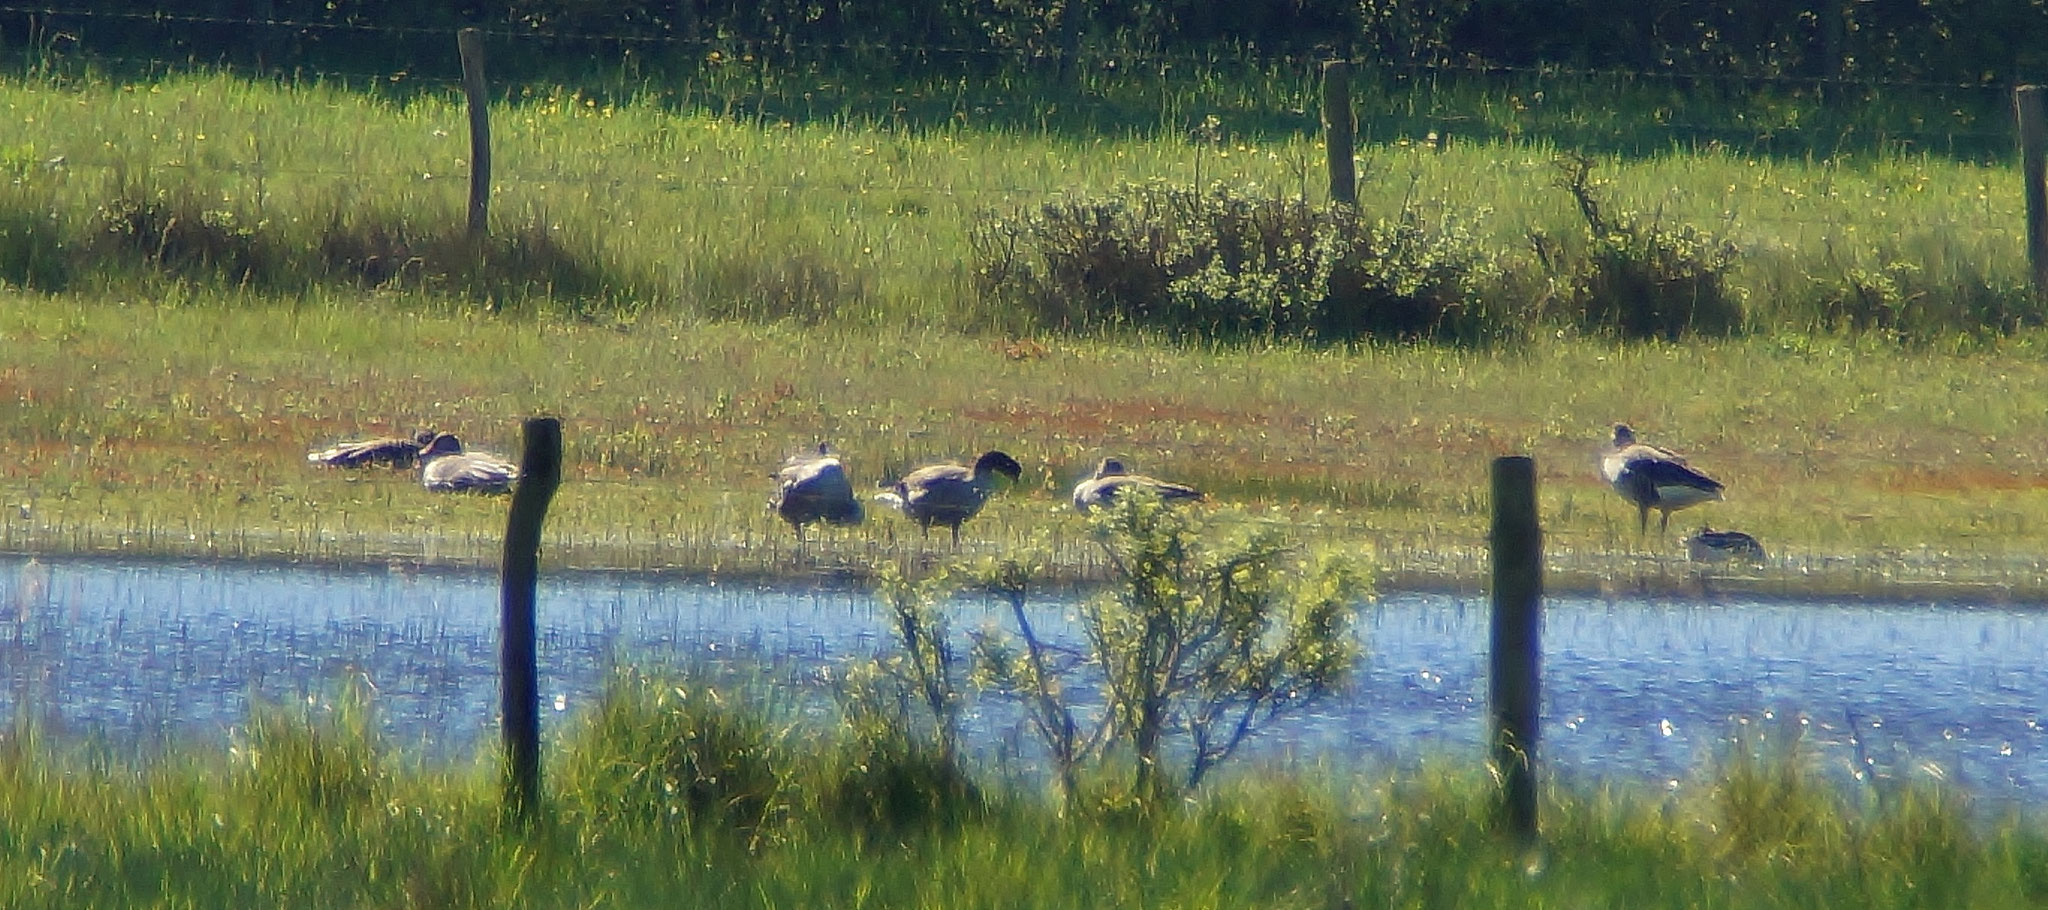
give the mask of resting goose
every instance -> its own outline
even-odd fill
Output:
[[[421,452],[437,436],[433,430],[423,430],[411,437],[386,437],[339,443],[330,448],[308,453],[307,460],[311,463],[335,467],[354,468],[376,463],[384,463],[395,468],[409,468],[414,465]]]
[[[951,528],[953,543],[957,548],[960,524],[979,512],[996,487],[995,476],[1000,474],[1015,482],[1021,475],[1021,465],[1012,457],[1002,451],[992,450],[981,455],[971,468],[952,463],[931,465],[910,472],[874,498],[918,522],[927,533],[934,523]]]
[[[815,452],[791,456],[777,473],[778,491],[771,504],[779,516],[790,523],[801,542],[804,524],[820,521],[834,525],[853,525],[863,521],[864,513],[839,458],[831,452],[828,444],[820,443]]]
[[[518,477],[518,467],[494,455],[464,451],[460,440],[452,434],[441,433],[434,436],[420,452],[422,484],[426,489],[436,491],[469,491],[499,493],[506,492]]]
[[[1751,563],[1763,563],[1767,561],[1766,553],[1758,540],[1751,535],[1737,531],[1717,531],[1703,526],[1699,532],[1686,540],[1690,560],[1697,562],[1723,562],[1736,559]]]
[[[1646,533],[1648,512],[1654,508],[1661,512],[1660,533],[1668,529],[1669,513],[1704,502],[1722,499],[1723,484],[1686,464],[1685,459],[1668,450],[1638,442],[1632,429],[1627,424],[1616,424],[1613,446],[1601,459],[1602,474],[1619,495],[1636,505],[1639,511],[1639,535]]]
[[[1130,473],[1117,458],[1104,458],[1093,475],[1077,484],[1073,492],[1073,503],[1078,510],[1084,513],[1108,505],[1112,499],[1125,490],[1139,490],[1151,493],[1167,501],[1203,499],[1204,493],[1190,486]]]

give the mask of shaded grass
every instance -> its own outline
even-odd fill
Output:
[[[632,677],[549,749],[546,807],[529,826],[504,822],[489,766],[419,767],[387,749],[365,728],[320,712],[253,720],[254,734],[225,754],[183,748],[142,768],[87,759],[22,727],[0,742],[0,805],[10,822],[0,834],[0,901],[11,907],[290,904],[297,906],[671,906],[679,893],[720,906],[1465,906],[1796,907],[2033,906],[2048,898],[2048,840],[2025,818],[1973,819],[1957,793],[1923,787],[1897,787],[1881,803],[1858,806],[1799,764],[1795,753],[1734,758],[1661,795],[1623,788],[1545,790],[1543,844],[1531,853],[1497,834],[1487,776],[1439,764],[1392,774],[1362,769],[1269,769],[1224,780],[1183,804],[1141,813],[1112,800],[1058,812],[1046,796],[1010,790],[944,799],[958,810],[880,825],[873,816],[832,811],[862,762],[874,762],[828,720],[795,725],[755,696],[684,677]],[[706,756],[756,769],[737,778],[771,783],[773,811],[734,825],[729,804],[689,794],[753,792],[727,778],[705,778]],[[907,764],[911,779],[946,779]]]
[[[862,571],[885,558],[947,555],[948,546],[883,513],[804,548],[767,508],[771,473],[787,454],[825,439],[842,451],[862,489],[918,464],[1000,448],[1026,463],[1025,479],[963,529],[968,551],[1011,552],[1044,533],[1064,575],[1095,571],[1083,524],[1066,503],[1068,489],[1105,454],[1209,490],[1228,520],[1289,523],[1307,537],[1374,545],[1392,580],[1483,578],[1484,476],[1493,455],[1534,454],[1553,569],[1612,581],[1692,584],[1671,541],[1636,541],[1633,512],[1599,481],[1593,460],[1611,423],[1624,419],[1730,484],[1729,500],[1682,513],[1673,531],[1704,521],[1755,533],[1777,559],[1764,584],[1865,586],[1971,580],[2035,591],[2040,552],[2048,551],[2048,492],[2037,416],[2048,381],[2034,334],[1945,352],[1799,335],[1668,347],[1553,338],[1502,351],[1457,351],[1418,347],[1183,349],[1044,337],[1032,346],[942,330],[707,323],[652,314],[614,325],[495,317],[406,298],[389,308],[346,296],[288,306],[243,299],[180,306],[0,295],[0,421],[0,548],[41,552],[110,550],[256,558],[479,560],[495,559],[504,522],[501,499],[427,495],[409,472],[312,470],[303,453],[338,438],[439,426],[481,449],[516,453],[519,418],[549,412],[565,419],[565,485],[550,513],[547,548],[556,564],[754,574]]]

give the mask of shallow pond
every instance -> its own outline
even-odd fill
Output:
[[[1797,602],[1628,600],[1552,597],[1545,604],[1542,753],[1547,771],[1578,780],[1618,779],[1681,787],[1736,738],[1798,739],[1807,757],[1841,777],[1950,779],[1990,804],[2048,805],[2048,739],[2040,706],[2048,696],[2048,612],[2002,607]],[[323,705],[357,675],[374,685],[377,716],[392,740],[432,755],[466,756],[495,734],[498,587],[492,573],[389,568],[353,569],[0,557],[0,713],[33,719],[52,733],[146,754],[166,742],[225,742],[253,700]],[[883,619],[869,595],[849,590],[783,590],[603,573],[558,573],[543,578],[539,594],[543,722],[550,731],[591,702],[614,664],[717,664],[804,682],[848,659],[887,650]],[[1268,759],[1400,765],[1429,757],[1482,757],[1488,610],[1484,598],[1396,592],[1365,608],[1361,626],[1370,654],[1353,689],[1316,712],[1288,719],[1247,748]],[[991,698],[968,721],[983,756],[1029,755],[1010,708]],[[993,604],[966,602],[952,607],[956,630],[1002,624],[1008,613]],[[1071,603],[1048,602],[1032,614],[1042,631],[1072,640]]]

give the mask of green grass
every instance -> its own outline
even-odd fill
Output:
[[[495,265],[476,272],[459,236],[467,153],[465,116],[452,95],[381,96],[195,74],[146,83],[19,79],[0,82],[13,143],[1,151],[0,222],[0,399],[0,549],[147,552],[252,558],[488,560],[497,552],[502,502],[424,495],[405,474],[309,471],[302,453],[337,438],[435,425],[499,452],[516,452],[518,418],[548,412],[566,419],[568,481],[549,519],[549,559],[564,564],[756,574],[863,573],[878,560],[942,551],[887,514],[803,548],[765,509],[771,471],[787,453],[829,439],[867,485],[924,462],[1002,447],[1027,463],[1026,482],[969,525],[968,548],[1007,551],[1044,538],[1064,574],[1094,571],[1064,491],[1102,454],[1208,488],[1226,516],[1377,547],[1391,581],[1467,582],[1483,576],[1486,459],[1515,452],[1538,457],[1549,548],[1558,585],[1696,586],[1669,541],[1636,542],[1632,513],[1593,476],[1593,457],[1612,422],[1623,419],[1730,483],[1730,499],[1681,516],[1756,533],[1781,561],[1750,585],[1777,591],[1989,584],[1987,595],[2036,594],[2048,517],[2040,480],[2041,334],[1817,332],[1850,275],[1891,302],[1933,309],[2021,279],[2013,168],[1882,150],[1808,161],[1706,149],[1602,160],[1595,175],[1610,211],[1709,228],[1747,249],[1731,279],[1752,315],[1742,337],[1674,346],[1584,338],[1554,313],[1558,284],[1529,280],[1525,337],[1487,349],[1160,345],[1140,335],[1064,335],[975,296],[968,236],[977,220],[1138,179],[1249,184],[1319,196],[1321,151],[1310,133],[1243,131],[1218,142],[1190,139],[1164,111],[1160,130],[1092,136],[965,115],[944,125],[749,116],[710,105],[703,85],[600,97],[522,87],[496,108]],[[1512,138],[1435,149],[1403,137],[1361,148],[1368,209],[1455,213],[1489,246],[1533,268],[1532,233],[1569,247],[1583,226],[1544,141]],[[372,253],[404,259],[383,282],[358,260]]]
[[[1304,85],[1247,87],[1206,80],[1161,108],[1155,127],[1088,132],[1021,124],[965,106],[943,121],[843,114],[826,119],[749,113],[716,99],[735,77],[712,74],[680,86],[601,94],[515,86],[493,111],[495,256],[501,280],[473,281],[458,257],[469,157],[466,115],[453,92],[393,97],[195,74],[146,83],[19,79],[0,82],[0,105],[15,125],[0,165],[14,180],[0,189],[0,276],[27,287],[172,297],[211,296],[220,274],[186,268],[168,283],[136,260],[227,259],[229,283],[293,297],[310,281],[354,286],[367,276],[433,292],[574,313],[655,307],[721,317],[933,324],[975,331],[1033,329],[1021,314],[991,308],[974,293],[970,234],[978,219],[1013,216],[1060,196],[1101,194],[1133,180],[1247,186],[1320,200],[1325,188],[1318,134],[1304,114],[1289,128],[1243,128],[1225,117],[1259,99],[1300,103]],[[1890,274],[1889,304],[1939,310],[1983,300],[2010,301],[2024,284],[2022,206],[2013,167],[1878,146],[1824,158],[1786,158],[1713,143],[1597,159],[1595,177],[1612,213],[1634,212],[1647,222],[1698,226],[1746,251],[1732,279],[1759,329],[1804,330],[1827,319],[1831,301]],[[1585,227],[1557,178],[1554,133],[1502,131],[1436,148],[1421,134],[1370,135],[1361,149],[1361,203],[1369,212],[1454,218],[1499,252],[1520,276],[1514,308],[1542,320],[1552,301],[1529,238],[1548,236],[1569,262],[1583,253]],[[1449,85],[1430,103],[1487,109],[1500,99]],[[110,236],[107,218],[141,210],[159,213]],[[1219,115],[1218,139],[1178,125]],[[1366,112],[1399,103],[1372,95],[1359,101]],[[1656,100],[1627,93],[1609,109]]]
[[[370,307],[355,299],[173,306],[0,295],[0,417],[11,429],[0,444],[0,547],[18,551],[154,552],[244,558],[493,560],[506,511],[503,499],[426,494],[408,472],[312,470],[303,452],[335,438],[433,425],[460,433],[476,447],[516,453],[519,417],[549,412],[565,419],[566,481],[548,519],[549,564],[773,574],[868,568],[880,559],[949,552],[888,513],[804,547],[767,508],[773,470],[788,453],[824,438],[845,451],[857,485],[869,485],[920,463],[1002,447],[1027,464],[1025,479],[964,529],[969,551],[1012,551],[1045,536],[1063,573],[1088,574],[1094,557],[1066,491],[1104,453],[1211,490],[1225,519],[1286,522],[1307,537],[1374,546],[1391,582],[1483,578],[1487,460],[1514,452],[1537,457],[1548,550],[1559,583],[1693,584],[1668,541],[1636,542],[1633,511],[1603,485],[1593,462],[1612,421],[1625,420],[1730,483],[1729,500],[1680,514],[1673,531],[1704,521],[1755,533],[1780,561],[1756,583],[1785,591],[1977,582],[2033,593],[2048,535],[2037,416],[2048,380],[2035,335],[1956,352],[1793,335],[1677,346],[1552,339],[1494,352],[1394,346],[1347,350],[1174,348],[1052,338],[1021,352],[1003,339],[915,329],[712,323],[654,315],[620,326]]]
[[[381,745],[359,715],[268,711],[253,719],[226,753],[182,747],[144,767],[91,759],[22,731],[0,741],[1,902],[10,907],[288,905],[310,907],[674,906],[678,899],[720,907],[899,906],[997,907],[1164,906],[2022,907],[2048,902],[2048,838],[2024,819],[1976,814],[1953,791],[1891,785],[1875,799],[1854,799],[1819,779],[1792,750],[1732,758],[1666,790],[1546,788],[1541,845],[1528,852],[1493,829],[1489,778],[1446,762],[1397,774],[1312,768],[1234,776],[1182,804],[1138,811],[1095,786],[1098,797],[1062,814],[1047,795],[1020,789],[959,790],[919,803],[887,800],[942,772],[859,749],[828,721],[793,724],[746,693],[690,680],[624,676],[598,712],[571,726],[548,748],[545,803],[530,827],[504,821],[490,765],[419,767]],[[862,786],[877,776],[898,780],[895,790]]]

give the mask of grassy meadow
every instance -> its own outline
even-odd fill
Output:
[[[1361,150],[1363,207],[1455,217],[1536,278],[1512,284],[1533,320],[1519,339],[1489,346],[1158,343],[1140,333],[1071,333],[990,304],[975,293],[973,224],[1146,179],[1321,194],[1320,148],[1310,132],[1238,139],[1155,130],[1082,136],[960,117],[937,125],[744,117],[665,91],[615,98],[519,88],[493,112],[497,178],[486,266],[457,269],[467,165],[466,115],[450,94],[383,95],[201,75],[141,83],[46,79],[0,81],[14,142],[1,150],[0,229],[0,407],[11,430],[0,443],[0,547],[21,551],[149,552],[259,558],[489,560],[495,552],[502,501],[426,495],[405,474],[308,470],[303,452],[339,438],[436,426],[484,448],[516,453],[518,418],[544,412],[565,418],[569,480],[550,517],[549,552],[563,564],[768,574],[861,570],[879,557],[938,549],[888,514],[802,549],[765,508],[772,471],[789,452],[829,439],[865,484],[925,462],[1002,447],[1029,466],[1024,484],[970,524],[967,547],[1000,550],[1035,541],[1080,575],[1089,559],[1064,491],[1103,454],[1206,487],[1226,514],[1378,549],[1390,577],[1464,582],[1482,574],[1487,458],[1522,452],[1538,457],[1550,547],[1560,583],[1691,584],[1671,539],[1636,541],[1633,513],[1597,480],[1593,457],[1619,419],[1729,482],[1729,500],[1679,516],[1756,533],[1776,557],[1761,586],[1805,590],[1962,582],[2033,594],[2048,523],[2041,483],[2042,334],[1819,332],[1814,289],[1852,274],[1893,276],[1886,293],[1923,308],[2021,280],[2014,168],[1885,150],[1828,160],[1746,157],[1716,148],[1601,159],[1595,175],[1610,209],[1713,230],[1745,250],[1730,279],[1747,303],[1750,329],[1734,339],[1627,345],[1542,320],[1549,294],[1527,238],[1584,234],[1544,141],[1370,143]]]
[[[412,472],[311,469],[304,453],[339,439],[438,427],[480,449],[516,454],[521,417],[563,418],[566,478],[550,512],[543,564],[802,579],[954,554],[888,513],[802,543],[767,509],[772,473],[786,455],[829,440],[862,487],[926,462],[1002,448],[1026,464],[1025,477],[962,530],[967,554],[1043,551],[1064,578],[1097,576],[1097,555],[1067,491],[1104,454],[1205,489],[1224,522],[1283,524],[1309,542],[1373,550],[1383,585],[1475,585],[1486,576],[1487,463],[1504,453],[1536,456],[1552,587],[2038,599],[2048,542],[2048,329],[1928,329],[2025,286],[2017,167],[1994,157],[1927,153],[1880,141],[1829,157],[1712,141],[1642,149],[1656,91],[1606,105],[1458,94],[1456,117],[1420,95],[1361,90],[1363,208],[1461,224],[1516,276],[1499,287],[1524,323],[1490,345],[1205,343],[1045,324],[979,293],[976,226],[1135,182],[1244,186],[1320,200],[1325,191],[1308,87],[1290,79],[1132,98],[1092,81],[1076,112],[1007,85],[872,91],[736,72],[706,83],[593,91],[514,86],[495,107],[492,240],[465,240],[467,117],[453,91],[390,92],[197,74],[138,81],[43,75],[0,80],[0,551],[331,561],[494,562],[507,500],[423,492]],[[657,687],[632,689],[550,745],[547,809],[529,829],[504,824],[490,766],[421,768],[350,721],[256,716],[225,755],[186,750],[138,768],[20,726],[0,740],[1,905],[636,906],[691,896],[715,906],[2025,906],[2048,902],[2048,845],[2028,823],[1975,816],[1960,793],[1836,790],[1797,761],[1733,759],[1666,793],[1550,790],[1538,853],[1495,836],[1484,775],[1435,770],[1378,778],[1342,771],[1229,776],[1177,811],[1143,812],[1113,798],[1063,811],[999,784],[919,790],[930,767],[760,712],[690,721],[740,725],[727,774],[676,765],[701,730],[668,724]],[[1707,231],[1742,251],[1728,277],[1746,316],[1733,338],[1626,344],[1560,315],[1568,263],[1586,253],[1585,221],[1558,179],[1556,137],[1589,134],[1608,211]],[[1594,463],[1617,420],[1728,482],[1728,500],[1686,512],[1645,541]],[[1699,574],[1675,541],[1703,521],[1756,534],[1772,554],[1769,565]],[[1919,314],[1885,330],[1842,331],[1832,310],[1853,296],[1870,309]],[[1108,108],[1157,111],[1151,126],[1088,119]],[[1758,131],[1797,131],[1799,111],[1779,106]],[[699,792],[706,779],[757,782],[745,793]]]
[[[39,298],[15,293],[0,301],[0,333],[13,355],[0,374],[10,432],[0,478],[0,545],[10,550],[163,553],[251,558],[492,560],[506,511],[504,499],[426,494],[410,472],[311,470],[303,454],[313,443],[428,424],[459,432],[477,448],[517,452],[519,416],[549,412],[565,419],[567,480],[550,514],[547,543],[553,564],[764,574],[863,569],[877,559],[951,549],[885,513],[804,547],[766,507],[772,471],[789,452],[824,438],[845,452],[857,484],[874,482],[922,462],[1002,447],[1028,465],[1023,482],[968,525],[962,546],[977,553],[1043,544],[1061,565],[1084,574],[1092,552],[1065,491],[1106,452],[1211,490],[1222,515],[1287,523],[1309,538],[1374,547],[1389,576],[1458,581],[1483,575],[1488,459],[1518,451],[1537,457],[1549,552],[1560,578],[1685,582],[1670,540],[1637,541],[1634,510],[1604,487],[1593,462],[1611,421],[1625,418],[1729,482],[1729,500],[1678,515],[1672,534],[1703,520],[1756,533],[1776,558],[1763,579],[1793,588],[1981,581],[2031,592],[2048,533],[2048,496],[2041,488],[2039,407],[2048,370],[2024,340],[1958,353],[1835,339],[1740,340],[1673,346],[1548,339],[1501,352],[1424,348],[1204,350],[1063,338],[1027,343],[927,328],[718,323],[651,314],[625,326],[502,317],[472,311],[392,312],[349,300],[180,306]]]

